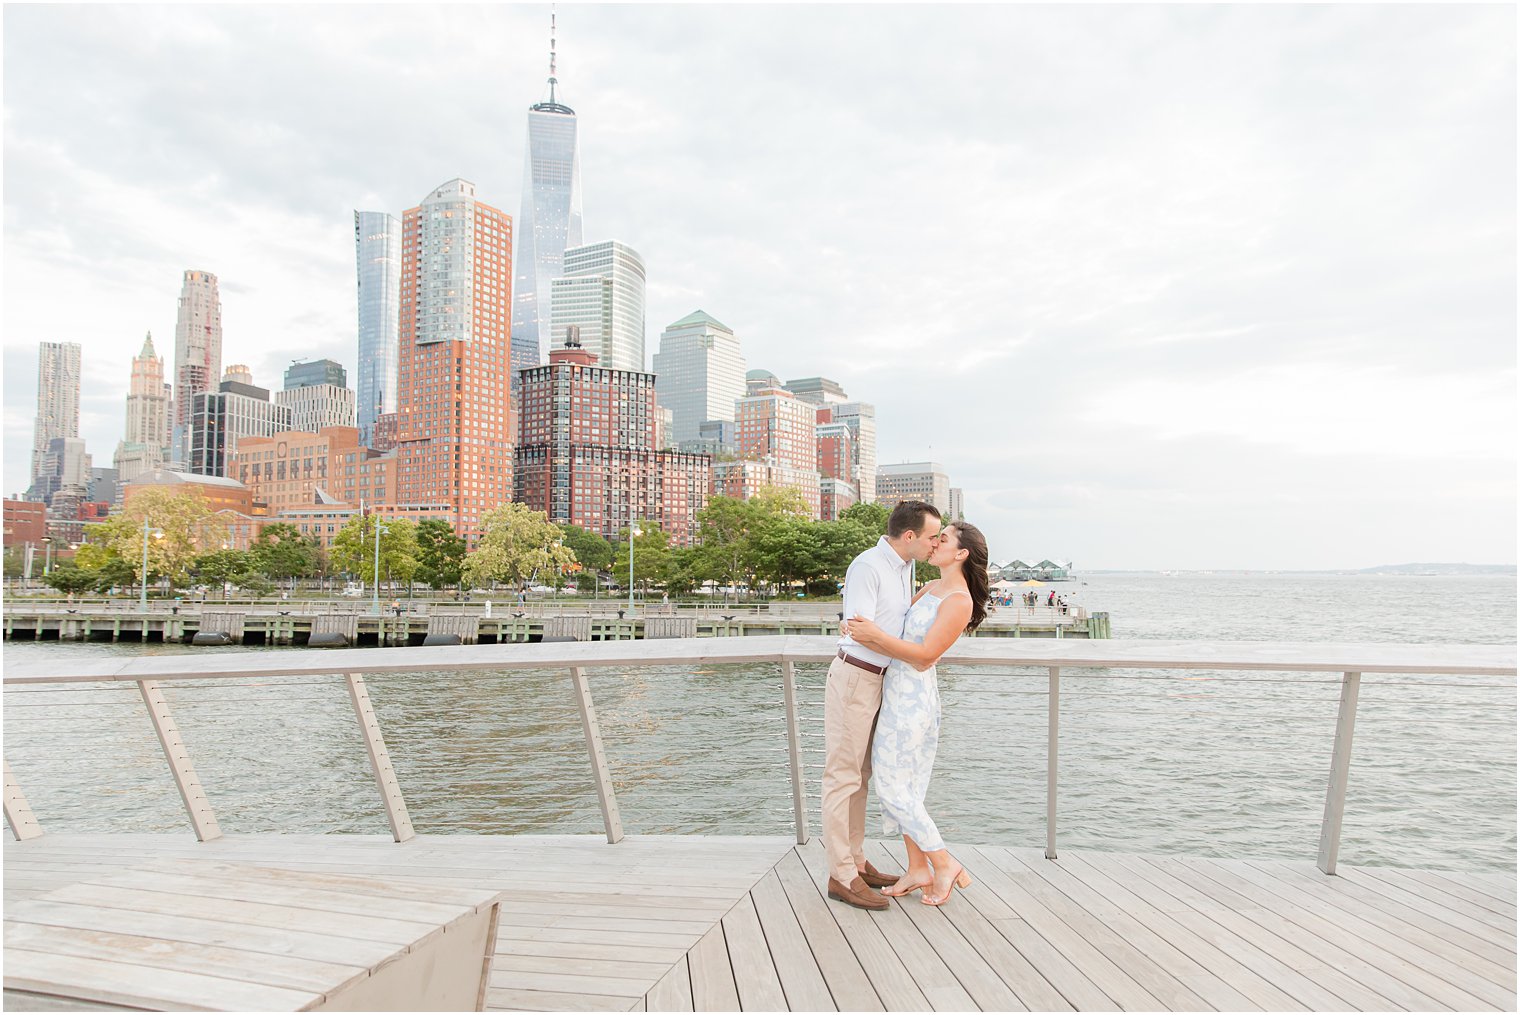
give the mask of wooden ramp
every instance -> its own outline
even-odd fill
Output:
[[[875,914],[826,900],[821,848],[778,837],[629,837],[613,847],[592,836],[421,836],[399,845],[384,836],[253,835],[197,843],[187,835],[47,835],[5,846],[4,893],[7,901],[38,895],[106,872],[183,857],[501,891],[501,920],[487,1003],[491,1008],[549,1010],[1514,1010],[1516,1001],[1515,875],[1340,867],[1341,876],[1326,878],[1310,863],[1238,861],[1066,852],[1053,863],[1031,848],[959,847],[956,852],[977,882],[938,911],[911,897]],[[875,842],[871,858],[883,870],[900,868],[901,852]]]

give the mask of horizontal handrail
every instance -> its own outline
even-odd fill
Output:
[[[761,663],[828,663],[837,654],[837,639],[820,636],[765,636],[696,639],[307,650],[276,649],[230,652],[190,652],[129,658],[94,659],[64,656],[44,662],[6,664],[3,681],[7,685],[109,681],[204,679],[256,676],[266,678],[318,674],[434,671],[551,669],[618,666],[627,667]],[[1240,671],[1401,673],[1516,676],[1517,660],[1515,645],[1461,645],[1110,640],[962,639],[940,659],[946,665],[1026,667],[1235,670]]]

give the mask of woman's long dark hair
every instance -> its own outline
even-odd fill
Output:
[[[968,551],[968,556],[962,565],[962,570],[973,605],[972,614],[966,628],[967,632],[974,630],[986,619],[990,598],[989,576],[988,571],[989,560],[987,544],[984,536],[978,528],[966,522],[959,521],[951,524],[955,529],[959,547]]]

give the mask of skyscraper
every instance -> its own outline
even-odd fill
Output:
[[[185,270],[176,323],[173,444],[172,455],[179,464],[188,463],[190,459],[190,430],[195,395],[215,390],[222,373],[222,322],[217,277],[211,273],[197,270]]]
[[[659,351],[652,357],[659,403],[673,413],[672,440],[677,443],[699,439],[701,424],[711,421],[733,422],[736,400],[744,397],[746,364],[737,338],[732,330],[700,309],[666,327],[661,335]]]
[[[447,505],[457,532],[473,541],[483,514],[512,497],[514,419],[510,403],[510,340],[512,221],[508,215],[477,200],[473,184],[457,178],[435,189],[416,207],[404,212],[398,380],[397,475],[394,504]]]
[[[597,356],[600,363],[615,370],[645,371],[645,267],[642,257],[630,247],[616,240],[565,249],[563,275],[551,283],[552,349],[565,348],[567,327],[577,327],[581,346]]]
[[[164,360],[158,357],[149,332],[139,355],[133,359],[126,405],[126,417],[123,441],[118,444],[113,461],[121,483],[129,482],[144,473],[160,468],[167,459],[171,437],[169,413],[172,389],[164,380]]]
[[[357,421],[363,443],[371,443],[377,416],[396,411],[401,265],[401,222],[389,213],[355,211],[358,314],[358,363],[356,397]]]
[[[230,366],[217,391],[199,393],[194,400],[191,427],[190,452],[187,472],[205,476],[227,477],[241,437],[265,437],[292,430],[292,412],[290,407],[271,402],[269,390],[253,384],[251,374],[245,365]]]
[[[44,480],[44,475],[57,476],[57,469],[46,460],[57,438],[78,438],[81,367],[81,347],[77,343],[59,342],[41,342],[39,348],[37,402],[31,468],[32,489],[28,494],[29,500],[47,500],[56,485]]]
[[[275,403],[291,409],[291,430],[316,434],[327,427],[352,427],[356,426],[355,393],[346,387],[346,371],[338,362],[328,359],[293,363],[284,373],[284,390],[275,393]]]
[[[918,462],[883,465],[876,472],[876,503],[891,509],[904,500],[922,500],[934,505],[951,521],[951,489],[948,477],[942,465],[936,462]]]
[[[565,250],[582,244],[582,219],[577,117],[573,109],[556,101],[556,61],[553,14],[551,17],[549,99],[532,106],[528,113],[528,137],[522,181],[522,205],[517,227],[517,244],[513,256],[517,271],[512,311],[511,342],[511,367],[515,381],[517,370],[539,365],[549,346],[546,328],[549,318],[552,281],[561,275]]]

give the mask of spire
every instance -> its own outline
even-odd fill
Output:
[[[556,16],[555,5],[551,4],[550,68],[550,74],[548,81],[550,88],[550,104],[556,103],[554,91],[557,83],[556,72]]]
[[[152,342],[151,331],[148,331],[146,337],[142,350],[140,354],[139,358],[157,358],[155,350]]]

